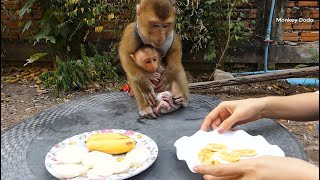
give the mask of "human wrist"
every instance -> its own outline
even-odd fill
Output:
[[[267,118],[271,116],[271,115],[270,111],[271,113],[272,101],[272,97],[262,97],[264,98],[260,98],[260,103],[259,103],[261,107],[259,108],[261,108],[260,111],[260,117],[263,118]]]

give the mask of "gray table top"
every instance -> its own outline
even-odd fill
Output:
[[[216,106],[222,101],[208,96],[191,94],[191,104],[186,108],[180,109],[170,114],[165,115],[155,120],[142,120],[138,118],[137,107],[133,98],[122,92],[115,93],[105,93],[71,101],[44,112],[12,128],[1,134],[1,179],[7,179],[18,180],[16,179],[32,180],[36,179],[45,180],[56,179],[47,172],[44,163],[45,157],[48,151],[56,144],[72,136],[95,130],[104,129],[130,129],[147,135],[157,143],[159,150],[158,158],[153,165],[143,172],[129,179],[138,180],[157,180],[166,179],[189,180],[202,179],[201,175],[192,173],[188,168],[186,163],[177,159],[176,154],[176,150],[173,145],[176,140],[183,136],[191,136],[198,130],[205,116]],[[276,144],[285,152],[286,156],[307,160],[304,150],[292,134],[274,121],[269,119],[262,119],[262,120],[239,126],[239,129],[243,129],[252,135],[262,135],[271,144]]]

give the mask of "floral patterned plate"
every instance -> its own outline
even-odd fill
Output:
[[[142,165],[137,167],[133,167],[124,173],[118,174],[114,174],[108,177],[104,178],[99,178],[99,180],[117,180],[126,179],[136,175],[142,172],[152,165],[156,159],[158,155],[158,148],[156,143],[152,139],[145,135],[131,130],[113,129],[107,129],[103,130],[100,130],[88,132],[71,137],[55,145],[47,154],[45,158],[45,166],[49,173],[56,177],[57,177],[53,169],[53,165],[58,164],[56,157],[57,152],[58,152],[66,146],[71,145],[77,145],[82,148],[88,150],[85,145],[85,141],[90,135],[99,133],[103,133],[112,132],[121,134],[126,135],[135,139],[137,143],[136,142],[136,147],[144,147],[150,150],[151,155]],[[89,178],[85,175],[76,177],[71,180],[89,180]],[[115,158],[121,158],[126,155],[114,155]]]

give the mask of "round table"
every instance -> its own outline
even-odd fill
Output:
[[[222,101],[208,96],[191,94],[191,103],[187,108],[183,108],[154,120],[140,119],[137,112],[137,106],[133,98],[122,92],[116,92],[114,93],[106,93],[87,97],[65,103],[47,111],[37,115],[32,118],[21,123],[1,134],[1,179],[10,179],[15,180],[19,179],[28,180],[32,180],[36,179],[45,180],[56,179],[46,171],[44,163],[45,157],[48,151],[56,144],[72,136],[90,131],[102,129],[130,129],[144,134],[150,137],[157,143],[159,150],[158,158],[153,165],[143,172],[129,179],[138,180],[169,180],[173,179],[182,180],[189,180],[202,179],[201,175],[192,173],[188,168],[185,161],[179,161],[176,156],[176,150],[173,144],[175,141],[183,136],[191,136],[199,129],[204,117]],[[258,121],[239,126],[239,129],[242,129],[252,135],[262,135],[271,144],[277,145],[285,152],[286,156],[295,157],[306,160],[306,156],[304,150],[291,133],[274,121],[269,119],[263,119]]]

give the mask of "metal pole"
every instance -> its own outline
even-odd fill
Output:
[[[268,52],[270,43],[271,39],[270,41],[270,36],[272,24],[273,14],[274,12],[275,0],[272,0],[271,7],[270,11],[268,24],[267,29],[266,36],[264,41],[266,42],[264,58],[264,72],[267,73],[268,67]]]

